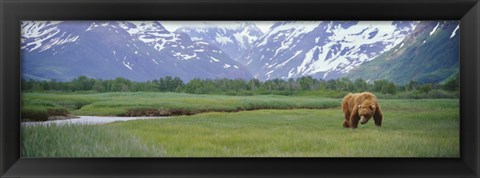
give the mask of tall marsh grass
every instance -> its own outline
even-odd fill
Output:
[[[157,149],[140,142],[136,137],[120,130],[110,129],[106,126],[84,125],[66,125],[58,126],[53,124],[45,126],[22,126],[21,133],[21,153],[22,157],[109,157],[154,157],[163,156],[161,149]]]

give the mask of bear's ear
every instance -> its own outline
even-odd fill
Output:
[[[375,105],[371,105],[371,109],[374,110],[376,108]]]

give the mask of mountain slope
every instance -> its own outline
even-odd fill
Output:
[[[168,75],[182,78],[184,80],[189,80],[195,78],[240,78],[247,79],[252,78],[248,71],[216,47],[205,42],[193,42],[187,34],[172,33],[167,30],[158,22],[114,22],[70,21],[68,22],[22,22],[22,65],[24,78],[38,79],[43,80],[47,79],[70,80],[82,75],[94,78],[107,79],[122,77],[137,81],[153,80]]]
[[[251,44],[260,37],[263,33],[255,24],[248,22],[199,22],[195,23],[189,23],[188,26],[177,29],[176,32],[185,33],[189,35],[193,40],[198,41],[204,41],[216,46],[229,55],[233,59],[235,60],[242,56],[247,50],[251,48]]]
[[[440,82],[459,72],[459,25],[458,21],[425,21],[419,23],[417,28],[399,45],[387,52],[379,56],[373,60],[365,63],[350,71],[346,77],[353,79],[360,78],[370,81],[384,79],[403,84],[411,80],[421,82]]]
[[[413,30],[417,22],[411,22],[401,21],[397,22],[341,21],[325,21],[321,22],[307,21],[295,21],[291,22],[279,22],[273,25],[269,31],[255,42],[250,50],[238,61],[246,65],[253,75],[260,80],[265,80],[277,78],[295,78],[303,76],[311,76],[316,78],[329,79],[340,77],[345,74],[350,70],[364,62],[370,60],[395,46],[401,42],[405,36]]]

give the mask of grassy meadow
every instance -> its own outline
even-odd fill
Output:
[[[74,94],[68,93],[23,93],[22,111],[28,115],[33,115],[28,112],[30,108],[42,109],[46,111],[51,108],[65,109],[75,115],[115,116],[130,116],[153,115],[163,116],[180,115],[191,115],[206,112],[235,112],[245,110],[272,109],[320,109],[338,107],[341,101],[337,99],[310,97],[295,97],[271,95],[249,96],[204,95],[179,93],[132,92],[121,92],[117,93]],[[35,118],[24,118],[32,120]]]
[[[139,92],[131,93],[70,94],[62,93],[24,93],[23,98],[23,108],[38,108],[38,110],[52,108],[62,108],[75,115],[122,116],[145,114],[145,111],[157,110],[154,114],[169,115],[173,117],[162,119],[137,120],[96,125],[76,125],[22,126],[22,157],[29,157],[459,157],[459,99],[380,99],[384,117],[383,127],[379,128],[375,127],[372,120],[363,127],[356,129],[346,129],[342,127],[343,116],[340,106],[341,99],[301,96],[278,96],[274,95],[254,96],[229,96]]]

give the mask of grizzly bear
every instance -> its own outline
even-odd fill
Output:
[[[362,93],[356,93],[354,94],[350,93],[346,95],[343,99],[341,104],[344,114],[345,119],[343,122],[343,127],[348,128],[357,128],[359,122],[362,124],[366,124],[373,115],[374,122],[376,126],[380,127],[382,123],[383,115],[382,117],[382,112],[378,103],[377,99],[375,95],[369,92],[364,92]]]

